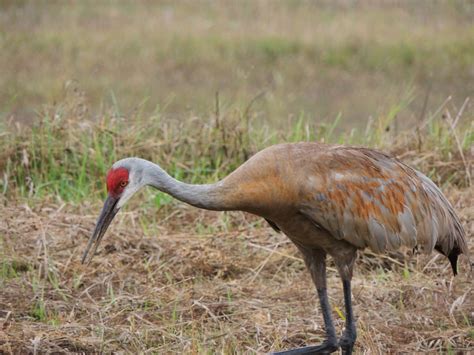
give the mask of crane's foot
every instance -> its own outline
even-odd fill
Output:
[[[320,345],[303,347],[284,351],[271,353],[271,355],[301,355],[306,354],[304,355],[317,354],[329,354],[336,351],[339,347],[336,341],[331,341],[327,340]]]
[[[343,355],[352,355],[353,351],[353,345],[349,345],[347,346],[341,346],[342,354]]]
[[[353,353],[353,349],[356,338],[355,333],[345,332],[341,337],[339,341],[339,346],[341,347],[342,353],[344,355],[350,355]]]

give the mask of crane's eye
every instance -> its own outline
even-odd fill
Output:
[[[128,185],[128,181],[121,181],[120,183],[120,187],[124,188],[125,187]]]

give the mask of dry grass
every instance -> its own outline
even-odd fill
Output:
[[[197,210],[175,202],[171,214],[166,208],[151,215],[142,210],[121,213],[91,266],[81,266],[79,258],[88,238],[100,206],[96,204],[77,206],[44,202],[31,207],[10,201],[3,201],[0,211],[0,259],[2,265],[0,283],[0,351],[8,353],[45,352],[111,352],[260,353],[322,341],[324,333],[313,286],[298,253],[285,236],[276,233],[252,216],[241,213],[216,213]],[[460,276],[453,278],[447,260],[439,255],[405,257],[407,255],[377,256],[368,253],[360,257],[352,286],[359,330],[357,352],[375,353],[429,351],[448,352],[473,350],[474,344],[474,310],[473,287],[466,260],[462,258]],[[470,251],[474,254],[472,192],[451,189],[449,194],[468,232]],[[341,285],[333,267],[329,271],[330,298],[337,328],[341,330],[343,303]]]

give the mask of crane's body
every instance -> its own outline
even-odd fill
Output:
[[[318,291],[326,327],[327,339],[322,345],[291,350],[283,353],[292,354],[331,352],[341,346],[345,353],[351,353],[356,336],[355,323],[352,313],[350,283],[357,250],[368,247],[377,253],[397,249],[403,246],[431,252],[434,248],[448,257],[455,274],[458,254],[469,254],[464,231],[451,205],[436,186],[429,178],[392,157],[379,151],[363,148],[312,143],[279,144],[262,150],[221,181],[207,185],[190,185],[175,180],[156,164],[137,158],[127,158],[115,163],[107,178],[109,196],[83,259],[94,241],[98,244],[112,218],[129,198],[143,186],[150,185],[196,207],[214,210],[242,210],[265,218],[275,230],[281,231],[289,237],[301,252]],[[326,290],[325,259],[329,254],[334,260],[343,281],[346,307],[346,329],[338,344],[330,313]]]

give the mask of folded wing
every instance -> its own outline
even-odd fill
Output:
[[[435,248],[448,255],[455,245],[459,246],[462,252],[468,253],[463,229],[452,207],[442,193],[428,177],[402,163],[396,159],[380,152],[362,148],[344,147],[336,147],[319,160],[326,174],[324,179],[309,179],[308,197],[300,208],[300,212],[319,226],[323,227],[336,238],[345,240],[360,248],[368,247],[377,252],[397,249],[402,246],[413,248],[417,247],[429,253]]]

